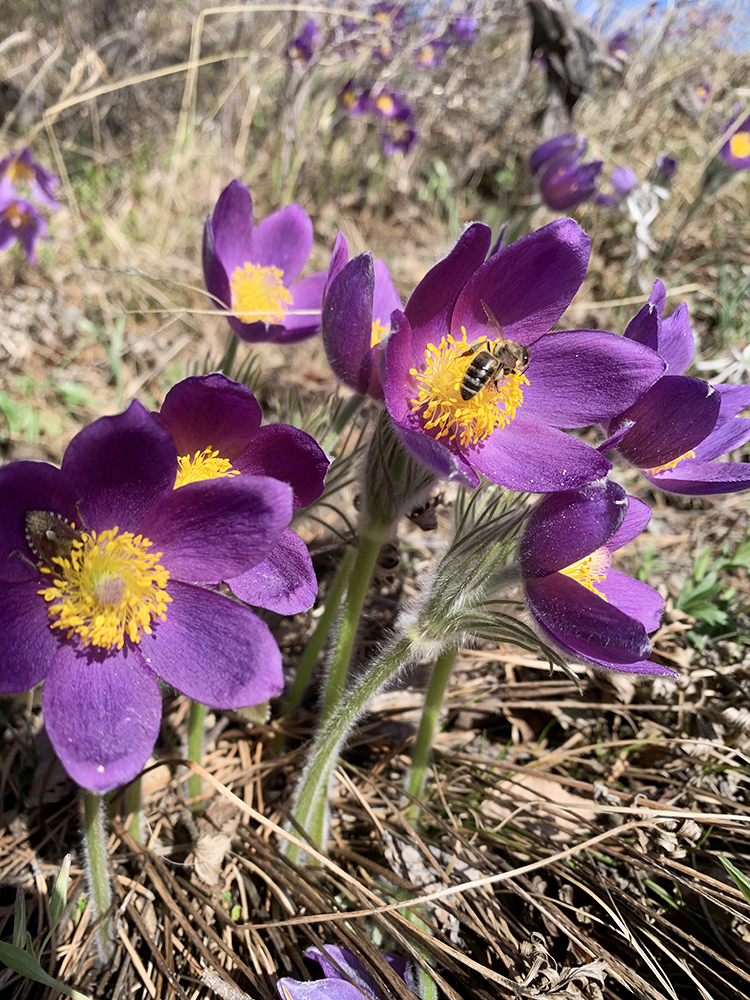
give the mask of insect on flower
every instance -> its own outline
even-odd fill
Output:
[[[42,510],[31,510],[25,513],[25,535],[30,548],[39,558],[39,564],[53,572],[56,568],[55,559],[66,559],[70,557],[73,543],[82,541],[82,533],[75,528],[75,524],[58,514]]]
[[[528,347],[506,338],[499,323],[488,305],[483,300],[481,304],[488,318],[488,329],[493,326],[500,334],[500,339],[492,340],[478,340],[459,356],[472,356],[461,383],[461,398],[466,401],[470,400],[492,381],[496,389],[500,379],[512,374],[518,375],[523,373],[529,363],[530,357]]]

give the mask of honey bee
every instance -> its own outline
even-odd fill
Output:
[[[471,344],[460,356],[472,356],[463,377],[460,389],[462,399],[466,401],[470,400],[492,381],[497,385],[500,379],[511,374],[521,374],[528,365],[530,357],[528,347],[506,338],[499,323],[488,305],[482,300],[482,306],[488,319],[488,329],[494,326],[501,338],[494,343],[489,339],[481,339]]]
[[[53,562],[54,558],[69,558],[74,541],[80,541],[82,536],[72,523],[62,516],[51,512],[40,510],[32,510],[25,513],[25,531],[27,543],[39,560],[39,567],[43,566],[54,572],[59,572],[60,567]]]

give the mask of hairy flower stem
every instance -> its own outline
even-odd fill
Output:
[[[128,832],[136,843],[142,843],[143,838],[142,833],[142,811],[141,778],[140,776],[135,779],[126,787],[125,794],[125,815],[131,815],[132,819],[128,827]]]
[[[392,642],[359,679],[345,697],[338,699],[327,722],[322,726],[314,742],[300,782],[293,818],[317,846],[325,848],[328,806],[328,790],[331,777],[336,766],[340,747],[351,727],[380,688],[404,667],[414,655],[414,647],[409,637],[404,636]],[[300,850],[292,844],[286,848],[287,857],[294,862],[299,860]]]
[[[206,706],[199,702],[191,701],[188,726],[187,753],[187,758],[201,765],[202,759],[202,751]],[[200,797],[202,793],[202,782],[199,775],[192,773],[188,779],[188,799],[195,799],[191,806],[192,812],[201,812],[203,807]]]
[[[327,598],[324,610],[320,618],[300,660],[297,673],[287,695],[286,711],[296,707],[300,702],[314,668],[327,640],[347,586],[357,553],[354,548],[348,547]]]
[[[447,685],[458,651],[457,645],[449,645],[442,651],[436,662],[428,689],[418,732],[412,755],[412,763],[407,782],[407,790],[410,796],[417,800],[421,799],[423,793],[427,768],[437,728],[440,710]],[[404,814],[411,820],[415,819],[419,812],[419,804],[411,801]]]
[[[104,964],[110,960],[114,951],[113,934],[113,923],[111,915],[102,920],[111,905],[112,895],[108,868],[107,845],[107,835],[105,827],[105,811],[102,796],[83,789],[84,816],[85,821],[84,848],[88,889],[93,912],[94,921],[101,922],[96,934],[96,939],[100,960]]]
[[[364,525],[351,575],[329,668],[321,717],[321,728],[325,727],[341,700],[346,683],[353,648],[367,592],[381,549],[390,536],[391,528],[370,521]]]

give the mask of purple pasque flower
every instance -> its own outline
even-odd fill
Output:
[[[620,198],[625,198],[636,188],[638,183],[635,171],[628,167],[617,167],[613,169],[610,178],[610,182]]]
[[[53,210],[57,210],[60,206],[54,197],[53,192],[60,182],[58,178],[33,159],[28,148],[17,154],[12,153],[0,160],[0,179],[7,179],[14,188],[24,184],[28,185],[31,198]]]
[[[386,405],[406,449],[437,474],[473,487],[479,483],[478,473],[503,486],[521,491],[546,492],[571,489],[605,476],[610,467],[594,449],[559,429],[590,426],[597,412],[615,413],[625,397],[631,405],[661,374],[665,365],[653,351],[608,332],[585,330],[549,332],[569,305],[585,276],[591,244],[574,220],[560,219],[497,251],[485,260],[491,241],[491,230],[482,224],[470,225],[448,256],[434,267],[418,285],[402,313],[393,313],[394,328],[386,345],[386,376],[384,387]],[[469,368],[487,375],[478,391],[467,385]]]
[[[686,304],[682,304],[668,317],[662,318],[666,295],[664,284],[656,280],[649,300],[627,327],[625,337],[656,350],[667,365],[664,376],[656,381],[637,402],[607,425],[608,438],[601,447],[602,453],[615,449],[626,461],[640,469],[652,485],[667,492],[695,495],[735,492],[750,487],[750,464],[742,462],[715,462],[716,459],[750,440],[750,419],[737,416],[750,402],[750,385],[711,385],[703,380],[683,375],[693,359],[694,340]]]
[[[370,109],[376,116],[386,119],[394,119],[400,121],[406,121],[413,117],[412,109],[405,100],[392,90],[382,89],[376,94],[370,96]]]
[[[721,148],[719,154],[731,169],[736,170],[750,169],[750,115],[741,122]],[[729,132],[734,128],[737,117],[733,116],[725,127],[724,132]]]
[[[622,61],[627,61],[631,54],[635,44],[634,32],[632,28],[618,30],[613,36],[607,46],[608,53],[611,57],[616,58]]]
[[[291,488],[294,510],[307,506],[321,495],[329,461],[311,435],[297,428],[283,424],[261,426],[262,412],[254,395],[245,385],[233,381],[220,373],[186,378],[169,390],[158,416],[176,443],[179,468],[175,485],[178,489],[189,483],[226,478],[267,477],[284,482]],[[285,528],[266,557],[242,573],[223,579],[234,594],[246,603],[285,615],[296,614],[311,607],[317,595],[317,581],[306,545],[290,527]]]
[[[656,185],[664,188],[671,184],[677,172],[679,162],[677,158],[671,157],[662,152],[657,155],[654,165],[649,174],[649,179]]]
[[[217,305],[233,312],[226,318],[233,331],[243,340],[250,342],[272,341],[278,343],[290,343],[317,334],[320,324],[320,309],[326,273],[322,271],[297,279],[311,252],[313,239],[312,221],[299,204],[291,204],[265,218],[258,226],[254,228],[251,194],[245,185],[235,179],[223,190],[211,215],[206,218],[203,241],[203,268],[206,287]]]
[[[408,120],[394,124],[387,130],[381,132],[380,138],[385,155],[391,156],[398,152],[405,154],[411,150],[418,140],[419,134],[415,126]]]
[[[4,639],[0,660],[0,692],[22,692],[45,680],[42,703],[49,739],[72,779],[93,792],[104,792],[135,778],[151,753],[159,731],[162,703],[158,678],[193,699],[224,710],[261,702],[282,691],[281,655],[269,628],[249,609],[209,588],[223,579],[236,577],[268,557],[292,517],[292,490],[278,479],[246,476],[194,483],[176,491],[177,453],[169,431],[135,401],[125,413],[99,419],[78,433],[66,450],[60,469],[43,462],[14,462],[0,469],[0,616]]]
[[[585,154],[588,141],[584,138],[579,141],[573,133],[567,133],[545,142],[532,151],[529,161],[532,174],[539,175],[539,189],[545,203],[554,211],[566,211],[595,196],[597,178],[603,165],[602,161],[579,162]]]
[[[46,221],[33,204],[26,200],[17,198],[11,184],[3,179],[0,183],[0,250],[6,250],[17,241],[22,245],[29,263],[36,263],[35,245],[39,239],[50,240]]]
[[[300,33],[291,40],[286,49],[286,54],[296,69],[302,69],[310,63],[315,53],[321,46],[323,39],[318,27],[317,21],[313,18],[309,18],[305,23]]]
[[[446,52],[450,46],[451,42],[448,38],[433,38],[423,42],[415,49],[413,58],[417,67],[421,69],[430,69],[439,68],[443,65]]]
[[[457,44],[472,44],[476,41],[477,27],[477,23],[475,19],[467,16],[461,16],[454,19],[450,22],[446,33],[451,40]]]
[[[556,493],[543,498],[532,511],[522,533],[518,555],[528,608],[542,631],[564,653],[591,666],[639,674],[675,676],[674,672],[650,660],[652,648],[647,635],[658,628],[664,601],[655,589],[611,567],[611,554],[637,536],[647,524],[652,512],[645,503],[627,495],[617,483],[603,480],[575,490]]]
[[[353,78],[346,82],[339,96],[339,100],[342,106],[350,116],[357,117],[372,110],[371,99],[371,89],[368,87],[362,87],[356,84]]]
[[[396,290],[387,267],[382,260],[373,260],[371,253],[364,253],[348,261],[348,244],[343,234],[338,233],[329,268],[322,317],[322,340],[331,369],[341,382],[362,395],[369,395],[382,402],[383,396],[380,371],[384,355],[384,347],[391,328],[391,314],[402,307],[400,296]]]
[[[385,994],[363,963],[347,948],[327,944],[323,948],[312,947],[305,950],[305,957],[320,963],[325,979],[303,982],[284,977],[277,982],[277,989],[282,1000],[350,1000],[385,1000]],[[407,959],[395,954],[388,953],[383,956],[397,974],[409,984]]]

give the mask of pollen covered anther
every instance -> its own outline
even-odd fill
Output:
[[[524,373],[499,371],[497,376],[489,378],[481,390],[467,400],[462,397],[461,386],[476,349],[476,341],[468,341],[466,329],[461,327],[462,339],[457,341],[450,335],[442,338],[439,345],[428,344],[425,353],[426,366],[423,373],[411,368],[410,373],[419,383],[418,395],[411,401],[413,411],[421,416],[425,430],[436,430],[435,437],[456,441],[463,447],[476,444],[487,438],[497,428],[504,428],[515,418],[517,410],[523,404],[523,386],[530,382]],[[504,342],[500,339],[485,338],[481,338],[484,349],[491,353],[495,345]]]
[[[178,456],[178,470],[174,488],[178,488],[190,483],[219,478],[232,477],[240,474],[239,470],[233,468],[229,459],[220,457],[219,451],[213,449],[209,446],[202,451],[192,455]]]
[[[283,283],[283,270],[273,266],[266,267],[248,262],[242,267],[237,267],[233,273],[230,280],[232,308],[242,322],[247,323],[263,322],[271,324],[279,324],[283,322],[289,307],[293,305],[293,296]]]
[[[695,458],[695,452],[691,450],[679,456],[670,462],[651,468],[644,470],[649,474],[654,476],[664,471],[670,470],[676,467],[681,462],[686,459]]]
[[[604,581],[611,566],[611,554],[607,548],[603,546],[586,556],[558,572],[573,579],[584,587],[607,602],[606,595],[596,588],[595,583],[600,583]]]
[[[69,556],[54,558],[55,570],[43,567],[41,571],[52,578],[49,585],[38,592],[48,604],[47,612],[53,628],[64,630],[67,638],[77,637],[83,646],[95,646],[106,649],[122,649],[126,639],[137,644],[144,634],[149,634],[154,619],[166,620],[167,605],[172,601],[165,588],[169,579],[169,572],[159,563],[162,553],[150,551],[152,542],[140,535],[122,531],[116,527],[100,532],[83,533],[81,539],[73,542]]]

